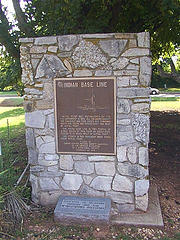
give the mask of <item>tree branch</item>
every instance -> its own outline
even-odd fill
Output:
[[[1,19],[0,26],[0,42],[6,49],[12,57],[16,58],[16,59],[20,57],[20,55],[19,51],[14,44],[13,41],[11,34],[9,32],[11,29],[11,27],[6,16],[3,11],[2,8],[1,0],[0,1],[0,21]]]
[[[27,21],[26,15],[25,15],[20,6],[19,0],[12,0],[14,9],[16,14],[16,18],[18,22],[18,26],[21,31],[26,34],[27,37],[30,37],[35,35],[35,33],[33,29],[29,23]]]

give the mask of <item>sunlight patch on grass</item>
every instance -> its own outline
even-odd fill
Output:
[[[176,111],[180,112],[180,98],[176,99],[178,100],[172,101],[152,101],[151,106],[151,111]]]
[[[25,118],[24,113],[24,109],[21,107],[0,107],[0,137],[2,138],[7,131],[7,127],[9,123],[9,127],[11,131],[11,132],[17,129],[25,127],[24,126]],[[8,119],[8,124],[7,122]]]

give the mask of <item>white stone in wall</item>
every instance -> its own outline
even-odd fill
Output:
[[[59,162],[60,166],[60,169],[69,171],[73,170],[73,166],[74,162],[73,164],[73,159],[71,155],[61,155],[60,158]]]
[[[149,112],[150,106],[148,103],[136,103],[138,104],[133,104],[131,107],[132,112],[147,113]]]
[[[119,172],[121,175],[130,176],[138,178],[143,178],[147,176],[148,176],[149,172],[147,171],[149,170],[137,164],[123,163],[118,163],[118,164],[117,168]]]
[[[127,76],[123,76],[115,78],[117,79],[117,87],[125,87],[129,86],[129,79],[131,79]]]
[[[106,197],[108,197],[112,199],[113,201],[113,202],[121,204],[130,203],[134,203],[134,199],[133,194],[130,193],[118,192],[111,191],[106,193]]]
[[[34,38],[20,38],[19,41],[21,43],[33,43],[34,42]]]
[[[47,47],[45,46],[34,46],[30,48],[30,52],[31,54],[35,53],[39,54],[40,53],[46,53],[47,51]]]
[[[72,158],[73,156],[73,160],[78,161],[84,161],[88,160],[88,156],[86,155],[73,155]]]
[[[32,88],[25,88],[24,90],[26,94],[37,95],[41,95],[42,93],[42,91],[38,89]]]
[[[138,70],[121,70],[119,71],[114,71],[114,75],[117,76],[138,76],[139,72]]]
[[[148,88],[140,88],[136,87],[138,88],[118,88],[117,93],[118,97],[121,98],[130,98],[145,97],[149,97],[150,91],[150,89]]]
[[[34,166],[30,166],[30,173],[38,173],[39,175],[39,173],[44,171],[45,170],[44,166],[36,165],[37,166],[32,165]]]
[[[139,47],[145,47],[150,48],[150,36],[149,32],[141,32],[143,33],[139,33],[137,34],[138,44]]]
[[[97,162],[99,163],[95,163],[95,168],[97,176],[98,175],[110,176],[114,176],[115,172],[115,163],[111,162]]]
[[[114,35],[114,33],[104,33],[106,34],[101,33],[98,33],[94,34],[81,34],[80,36],[85,39],[93,39],[96,38],[94,39],[108,38],[112,38]]]
[[[141,48],[131,48],[127,50],[122,54],[122,56],[127,57],[132,57],[145,56],[150,55],[150,51],[149,49]]]
[[[77,174],[65,174],[65,177],[64,175],[62,182],[61,180],[61,185],[64,190],[70,190],[72,191],[79,190],[80,187],[83,182],[82,176]]]
[[[139,64],[139,58],[134,58],[129,61],[134,64]]]
[[[57,37],[51,36],[47,37],[41,37],[35,38],[35,40],[34,44],[37,45],[49,45],[57,43]]]
[[[36,137],[36,146],[38,150],[42,144],[44,144],[43,138],[40,136],[38,137]]]
[[[48,171],[53,172],[57,172],[59,170],[58,165],[54,166],[50,166],[48,167]]]
[[[141,57],[140,60],[140,72],[139,76],[140,82],[143,86],[149,86],[151,81],[151,69],[152,69],[151,65],[152,67],[151,62],[151,58],[149,57]]]
[[[83,67],[91,68],[93,69],[98,67],[107,65],[107,59],[99,48],[91,42],[83,40],[80,43],[75,49],[73,53],[72,59],[76,68]]]
[[[125,68],[128,69],[135,70],[139,70],[139,66],[134,64],[131,64],[131,63]]]
[[[41,177],[46,177],[50,178],[61,177],[63,176],[63,173],[59,171],[43,171],[45,172],[40,172],[39,175]]]
[[[97,162],[96,161],[98,162],[101,161],[115,161],[116,159],[116,157],[114,156],[88,156],[89,161]]]
[[[130,108],[129,101],[126,99],[121,99],[117,98],[117,113],[124,113],[122,114],[126,113],[126,114],[130,112]]]
[[[53,179],[49,178],[41,177],[39,180],[40,189],[43,191],[48,191],[59,190],[59,186],[58,185]]]
[[[98,70],[95,72],[95,76],[111,76],[112,74],[112,70]]]
[[[48,49],[48,51],[53,53],[57,53],[58,47],[56,46],[49,46]]]
[[[77,44],[78,44],[79,40],[80,40],[79,36],[73,35],[65,35],[63,36],[59,36],[58,39],[58,44],[60,51],[71,51],[73,47]]]
[[[143,165],[144,166],[148,166],[149,162],[148,149],[149,148],[144,147],[140,147],[139,150],[139,164]]]
[[[75,169],[77,173],[82,174],[90,174],[94,173],[94,163],[90,163],[89,161],[77,161],[76,163],[75,161],[74,168]]]
[[[37,66],[38,66],[40,59],[36,59],[32,58],[31,61],[32,66],[34,71],[35,71]]]
[[[47,142],[49,143],[45,143],[41,145],[39,149],[39,153],[43,153],[54,154],[55,152],[55,142]]]
[[[135,203],[136,209],[144,211],[144,212],[147,211],[148,205],[148,194],[143,195],[145,196],[139,196],[135,197]]]
[[[48,78],[51,77],[63,76],[68,73],[68,71],[65,67],[61,60],[56,56],[52,55],[48,55],[46,54],[41,61],[38,66],[37,69],[35,78],[40,78],[45,77],[47,76]]]
[[[32,201],[36,203],[38,203],[38,189],[39,191],[38,186],[38,179],[35,175],[31,174],[30,175],[30,179],[32,190],[31,194],[32,196]]]
[[[46,166],[47,167],[54,166],[58,164],[58,161],[49,161],[42,159],[40,160],[38,160],[39,165]]]
[[[132,48],[137,47],[137,43],[136,39],[130,39],[129,42],[129,46],[127,47]]]
[[[133,33],[115,33],[114,36],[115,34],[115,38],[120,39],[127,39],[125,38],[130,39],[131,39],[135,38],[135,34]]]
[[[149,133],[150,125],[149,116],[147,115],[135,113],[132,113],[132,123],[135,135],[136,140],[145,144],[147,144],[149,141]]]
[[[138,77],[136,76],[131,76],[130,79],[130,86],[137,86],[138,84]]]
[[[127,152],[127,147],[125,146],[117,146],[117,158],[118,162],[123,162],[127,161],[126,150]]]
[[[54,120],[55,122],[54,118],[54,114],[50,114],[49,116],[48,114],[48,121],[49,127],[50,129],[54,129]]]
[[[87,196],[102,197],[104,197],[104,192],[98,191],[93,189],[86,185],[82,187],[79,193],[79,194]]]
[[[35,148],[35,141],[34,132],[32,128],[26,128],[26,145],[30,148]]]
[[[59,155],[55,154],[45,154],[45,160],[50,161],[55,161],[59,159]]]
[[[113,70],[117,70],[125,68],[128,64],[129,63],[129,59],[124,57],[120,57],[119,59],[118,57],[118,60],[112,62],[111,65],[113,68]]]
[[[108,54],[109,56],[113,57],[117,57],[121,54],[125,47],[127,43],[127,40],[100,40],[99,43],[100,47],[102,48],[104,52]]]
[[[75,77],[79,76],[77,77],[83,77],[92,76],[92,72],[89,70],[75,70],[73,76]]]
[[[135,146],[131,146],[129,147],[128,148],[127,154],[128,160],[132,163],[136,163],[137,161],[137,148]]]
[[[20,59],[21,59],[22,77],[21,78],[22,82],[26,85],[26,84],[33,85],[34,83],[34,78],[31,62],[30,56],[27,48],[21,46],[20,49],[21,55]]]
[[[88,185],[92,182],[93,178],[94,177],[86,175],[84,176],[83,177],[84,183]]]
[[[130,119],[117,119],[117,125],[130,125],[130,121],[131,123]]]
[[[133,182],[131,182],[131,181],[128,177],[122,176],[118,174],[116,174],[114,179],[113,182],[112,186],[112,190],[116,191],[127,192],[133,192]]]
[[[69,62],[66,58],[63,62],[66,68],[71,72],[72,72],[72,67],[70,62]]]
[[[90,187],[91,187],[96,190],[105,191],[109,191],[111,190],[111,186],[113,177],[105,176],[98,176],[94,178],[90,185]]]
[[[37,128],[44,128],[45,124],[45,117],[42,111],[36,111],[32,112],[26,112],[25,115],[25,121],[26,127]]]
[[[135,181],[135,195],[138,196],[142,196],[146,194],[148,192],[149,188],[149,180],[145,179],[141,179],[143,180],[139,180]]]
[[[120,146],[118,145],[123,145],[130,144],[135,142],[133,134],[133,133],[132,129],[131,131],[120,131],[119,127],[117,127],[117,145]]]
[[[28,163],[32,164],[33,165],[37,164],[38,160],[38,155],[37,151],[31,148],[29,148],[28,151]]]

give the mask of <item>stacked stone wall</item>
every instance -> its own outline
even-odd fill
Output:
[[[148,166],[149,116],[150,106],[149,89],[151,74],[150,39],[148,32],[141,33],[123,33],[99,34],[71,35],[20,39],[21,48],[22,81],[25,85],[24,108],[25,108],[26,140],[28,151],[28,160],[30,164],[30,179],[32,186],[32,197],[33,201],[42,205],[55,205],[60,195],[75,195],[109,197],[112,199],[113,205],[119,212],[130,212],[136,209],[146,211],[148,204],[149,175]],[[54,111],[54,78],[65,77],[92,77],[95,76],[116,76],[117,94],[116,100],[117,104],[117,130],[117,156],[93,155],[64,155],[56,153],[55,144]]]

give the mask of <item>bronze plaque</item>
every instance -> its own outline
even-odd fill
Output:
[[[55,79],[55,111],[56,133],[56,145],[58,153],[71,154],[84,154],[115,155],[116,151],[116,96],[115,89],[116,91],[115,77],[90,77],[88,78],[63,78]]]

